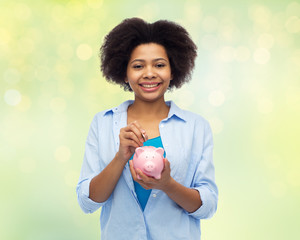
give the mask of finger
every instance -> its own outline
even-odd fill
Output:
[[[137,146],[141,147],[139,146],[143,146],[143,142],[141,142],[141,140],[137,137],[135,133],[131,131],[127,132],[125,132],[122,136],[123,140],[131,141],[134,141],[137,145]],[[122,140],[122,139],[119,139],[121,140]]]
[[[170,163],[167,158],[164,158],[164,164],[165,168],[170,169]]]
[[[137,173],[140,177],[142,182],[146,183],[147,184],[151,183],[153,180],[153,178],[149,177],[143,173],[140,169],[137,169]]]
[[[133,180],[136,181],[137,177],[137,175],[135,169],[134,169],[132,160],[129,161],[130,170]]]
[[[141,147],[140,146],[136,141],[129,139],[124,138],[122,139],[121,137],[120,141],[120,145],[126,147],[134,148],[133,151],[134,153],[134,151],[137,147]]]
[[[141,144],[143,144],[144,140],[145,141],[141,132],[141,131],[135,124],[131,123],[128,127],[127,132],[133,133]]]
[[[148,137],[145,130],[142,128],[138,121],[135,121],[131,123],[136,126],[136,127],[139,131],[141,133],[139,133],[144,141],[147,141],[148,139]]]
[[[168,158],[164,158],[164,168],[162,172],[163,173],[161,174],[166,173],[170,174],[171,170],[170,166],[170,162],[166,159]]]

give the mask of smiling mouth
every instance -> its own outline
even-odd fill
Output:
[[[151,88],[159,86],[161,83],[158,83],[154,84],[141,84],[139,85],[145,88]]]

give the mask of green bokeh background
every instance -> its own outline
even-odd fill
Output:
[[[149,21],[168,19],[182,24],[190,33],[198,48],[198,57],[192,81],[180,89],[167,94],[167,99],[172,99],[181,107],[198,113],[208,119],[214,131],[216,178],[220,193],[218,211],[212,219],[202,221],[202,240],[300,239],[299,221],[300,213],[300,152],[299,148],[300,122],[300,1],[277,0],[269,1],[228,1],[168,0],[136,1],[105,0],[41,1],[25,0],[5,1],[0,2],[0,199],[0,239],[20,239],[24,240],[47,239],[100,239],[99,211],[91,215],[85,215],[78,206],[75,191],[83,157],[85,140],[92,117],[98,112],[117,105],[133,96],[115,85],[108,84],[103,78],[99,70],[98,50],[106,33],[125,18],[137,16]]]

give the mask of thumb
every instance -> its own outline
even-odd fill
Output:
[[[170,170],[170,163],[167,158],[164,158],[164,164],[165,168],[169,168]]]

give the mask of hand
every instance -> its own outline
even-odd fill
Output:
[[[148,138],[145,131],[136,120],[120,130],[119,138],[120,140],[119,150],[117,154],[118,158],[122,159],[123,161],[127,162],[134,153],[135,149],[139,147],[143,146],[143,142],[147,140]]]
[[[149,177],[143,173],[140,169],[134,169],[132,160],[129,161],[130,166],[130,170],[134,181],[138,182],[142,187],[148,190],[149,189],[158,189],[163,191],[168,188],[169,184],[172,182],[172,178],[170,175],[171,170],[170,167],[170,162],[166,159],[168,158],[164,158],[164,168],[162,172],[161,177],[160,179],[156,179],[152,177]],[[137,175],[139,175],[141,179],[137,179]]]

